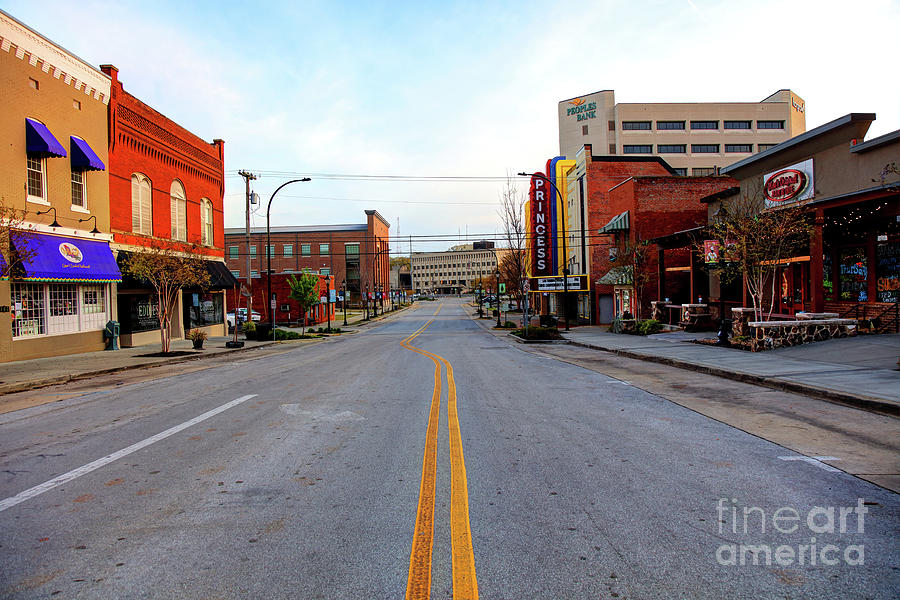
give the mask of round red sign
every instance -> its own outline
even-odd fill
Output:
[[[774,174],[766,180],[764,187],[764,194],[766,199],[775,202],[782,202],[790,200],[800,195],[806,190],[808,179],[806,174],[802,171],[795,169],[785,169]]]

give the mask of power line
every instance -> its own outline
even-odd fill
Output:
[[[288,171],[273,171],[257,170],[256,173],[262,176],[281,177],[309,177],[317,179],[355,181],[430,182],[461,182],[465,183],[494,182],[503,182],[512,179],[522,179],[522,176],[453,176],[431,175],[388,175],[354,174],[323,173]],[[225,177],[234,177],[238,174],[229,173]]]

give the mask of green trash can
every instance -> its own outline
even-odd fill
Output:
[[[106,323],[103,334],[106,345],[106,350],[119,350],[120,323],[117,321],[111,320]]]

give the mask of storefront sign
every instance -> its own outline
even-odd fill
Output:
[[[814,186],[814,180],[813,159],[805,161],[765,175],[763,185],[766,208],[780,207],[811,198],[815,195]]]
[[[540,277],[542,278],[531,278],[535,282],[531,289],[538,292],[560,292],[565,291],[565,285],[562,277]],[[568,291],[572,292],[579,291],[588,291],[588,280],[586,275],[568,275]]]
[[[531,252],[531,276],[553,275],[551,256],[552,240],[551,232],[552,228],[552,214],[551,207],[554,197],[547,182],[542,174],[536,173],[531,179],[529,210],[530,214]]]
[[[710,264],[717,263],[719,260],[719,252],[720,244],[718,240],[704,240],[704,249],[705,263]]]

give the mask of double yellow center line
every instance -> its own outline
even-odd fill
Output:
[[[410,345],[435,319],[432,318],[400,343],[404,348],[430,358],[435,366],[432,399],[427,429],[418,507],[411,552],[406,598],[410,600],[429,599],[431,587],[431,571],[434,529],[434,512],[436,493],[438,429],[442,381],[441,365],[447,370],[448,392],[448,419],[451,479],[451,498],[450,513],[453,598],[457,600],[478,598],[478,593],[468,507],[467,481],[457,408],[455,381],[451,364],[442,357]],[[433,316],[437,315],[443,305],[439,305]]]

